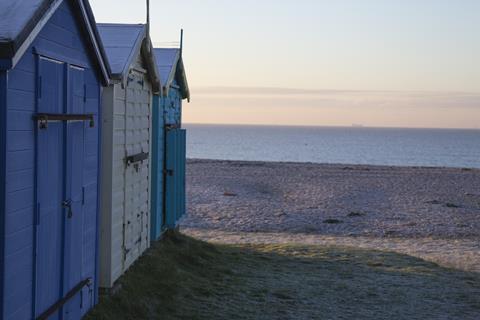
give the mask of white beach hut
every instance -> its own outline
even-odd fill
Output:
[[[102,135],[101,216],[100,249],[100,287],[111,288],[115,282],[150,245],[150,186],[151,122],[152,96],[160,91],[160,80],[146,25],[112,24],[98,24],[98,29],[103,42],[112,72],[113,84],[104,90],[103,95],[102,118],[103,122]]]

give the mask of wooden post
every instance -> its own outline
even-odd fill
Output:
[[[152,49],[150,37],[150,0],[146,0],[146,16],[147,14],[146,21],[146,36],[147,34],[146,40],[147,38],[146,47],[148,52],[151,52]]]
[[[146,0],[146,4],[147,8],[146,7],[147,11],[146,9],[147,14],[146,25],[147,31],[147,35],[150,36],[150,0]]]
[[[183,50],[183,29],[181,29],[180,42],[180,56],[182,56]]]

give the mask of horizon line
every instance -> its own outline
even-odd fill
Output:
[[[265,124],[257,123],[259,124],[243,123],[211,123],[189,122],[183,122],[183,124],[188,125],[194,125],[217,126],[250,126],[273,127],[310,127],[314,128],[318,127],[331,128],[342,128],[365,129],[421,129],[419,130],[426,129],[451,130],[480,130],[480,126],[478,127],[419,127],[397,126],[372,126],[359,124],[345,125],[306,125],[298,124],[294,125],[290,124]]]
[[[449,91],[445,90],[409,90],[391,89],[385,90],[377,89],[379,90],[367,89],[311,89],[268,86],[235,86],[209,85],[207,86],[194,86],[190,89],[193,91],[197,90],[201,92],[207,90],[223,90],[244,91],[236,93],[246,93],[245,91],[251,90],[261,94],[262,90],[271,91],[266,93],[273,93],[271,92],[287,94],[311,94],[334,93],[390,93],[403,94],[407,93],[414,94],[448,94],[471,95],[480,95],[480,91],[467,91],[453,90]]]

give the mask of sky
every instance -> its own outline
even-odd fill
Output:
[[[185,29],[184,48],[184,60],[193,100],[184,106],[184,121],[192,123],[225,123],[291,125],[321,125],[344,126],[359,124],[366,126],[480,128],[480,0],[299,0],[295,1],[279,0],[179,0],[173,1],[151,0],[151,37],[155,46],[169,46],[178,44],[180,29]],[[90,0],[98,22],[141,23],[145,21],[145,0]]]

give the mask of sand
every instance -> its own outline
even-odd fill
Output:
[[[294,243],[334,245],[391,251],[403,253],[437,263],[444,266],[470,271],[480,272],[480,170],[472,169],[338,165],[200,160],[189,160],[187,167],[187,215],[181,222],[181,230],[186,234],[207,241],[225,243]]]

